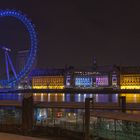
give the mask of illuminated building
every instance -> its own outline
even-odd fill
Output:
[[[101,88],[108,87],[115,88],[119,86],[118,81],[119,83],[118,76],[119,78],[118,73],[119,75],[117,68],[113,66],[99,66],[95,68],[97,69],[91,67],[89,68],[80,68],[78,69],[71,67],[63,69],[51,69],[41,70],[37,69],[32,71],[31,74],[32,88],[49,89],[63,89],[64,87],[67,88]]]
[[[108,75],[100,75],[102,76],[98,75],[100,76],[96,76],[96,87],[104,86],[108,86],[109,84],[109,79]]]
[[[84,76],[82,77],[76,77],[75,80],[75,86],[89,87],[92,87],[92,79],[93,78]]]
[[[122,67],[120,71],[120,88],[123,89],[140,89],[140,68],[138,67]]]
[[[96,87],[107,87],[118,88],[119,86],[119,71],[118,67],[114,66],[99,66],[97,70],[98,70],[98,75],[96,77]]]
[[[88,68],[74,69],[76,68],[71,69],[66,72],[67,73],[65,77],[66,77],[66,87],[79,87],[90,88],[107,87],[111,87],[115,88],[119,86],[119,81],[118,79],[119,75],[118,68],[114,66],[96,66],[96,68]]]
[[[62,76],[39,76],[37,77],[33,77],[32,80],[32,88],[41,89],[63,89],[64,87],[64,77]]]
[[[124,75],[120,75],[120,85],[121,89],[140,89],[140,74],[122,74]]]
[[[62,69],[47,69],[45,70],[33,70],[30,75],[31,77],[32,84],[32,88],[37,89],[63,89],[64,87],[64,70]]]
[[[140,89],[140,67],[134,67],[130,66],[132,67],[121,67],[120,70],[120,88],[123,89]],[[131,93],[133,94],[121,94],[121,96],[126,96],[126,102],[129,103],[140,103],[140,96],[139,94],[135,94]]]
[[[96,81],[96,87],[106,87],[117,88],[119,85],[119,79],[118,81],[119,77],[119,71],[117,67],[115,66],[98,66],[97,70]]]
[[[113,88],[114,87],[118,87],[119,85],[119,77],[118,79],[119,75],[120,74],[116,74],[115,72],[113,73],[112,74],[112,79],[111,77],[112,83]]]
[[[76,69],[74,68],[66,71],[66,77],[65,75],[66,79],[65,78],[66,82],[66,87],[80,87],[78,88],[83,87],[93,87],[94,85],[94,81],[96,81],[92,79],[95,79],[96,72],[91,71],[93,70],[80,69]]]

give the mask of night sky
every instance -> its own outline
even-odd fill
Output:
[[[110,65],[114,64],[121,65],[140,65],[140,2],[133,0],[91,0],[92,1],[84,0],[86,1],[78,0],[13,0],[0,0],[0,9],[15,9],[20,10],[28,16],[32,20],[36,27],[38,34],[39,41],[38,60],[38,67],[42,68],[51,67],[62,67],[66,64],[76,66],[90,66],[92,57],[95,56],[99,65]],[[8,45],[15,49],[18,48],[28,48],[29,44],[26,31],[20,24],[12,19],[5,23],[4,19],[0,19],[0,30],[4,33],[0,33],[0,43]]]

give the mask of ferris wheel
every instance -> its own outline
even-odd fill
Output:
[[[0,10],[0,18],[7,17],[11,17],[16,19],[22,23],[26,28],[27,31],[29,35],[29,42],[30,46],[27,58],[26,63],[24,66],[20,71],[16,72],[14,65],[13,66],[12,60],[10,56],[10,52],[13,51],[8,46],[4,46],[0,45],[0,50],[4,50],[3,51],[5,57],[2,59],[5,59],[5,69],[6,77],[0,79],[0,86],[3,87],[8,87],[15,86],[17,82],[18,82],[27,75],[30,71],[35,61],[37,52],[37,42],[38,44],[37,38],[37,34],[35,30],[34,26],[31,21],[30,19],[29,19],[19,11],[13,10]],[[10,68],[12,72],[8,72],[10,71]]]

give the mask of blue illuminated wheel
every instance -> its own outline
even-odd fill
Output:
[[[0,10],[0,18],[5,17],[13,17],[17,19],[24,24],[29,34],[30,42],[30,47],[27,61],[24,67],[21,71],[17,73],[16,77],[14,76],[12,76],[8,79],[1,79],[0,81],[0,85],[5,87],[6,85],[7,87],[10,86],[14,85],[18,82],[29,73],[31,69],[36,58],[37,48],[37,36],[34,26],[28,18],[20,12],[19,11],[11,10]]]

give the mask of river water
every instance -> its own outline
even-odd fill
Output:
[[[75,93],[76,94],[67,93],[63,94],[65,93],[35,93],[33,94],[34,100],[34,101],[49,102],[84,102],[86,97],[87,98],[90,97],[90,98],[94,98],[95,102],[108,103],[114,103],[118,102],[118,97],[119,95],[117,93],[113,94],[93,94],[81,93],[83,94],[77,93],[79,94]],[[2,93],[4,94],[0,94],[0,100],[22,100],[23,94],[18,93],[16,94],[10,93],[12,94],[7,93],[9,94]],[[129,103],[140,103],[140,94],[121,94],[122,96],[126,96],[126,102]]]

